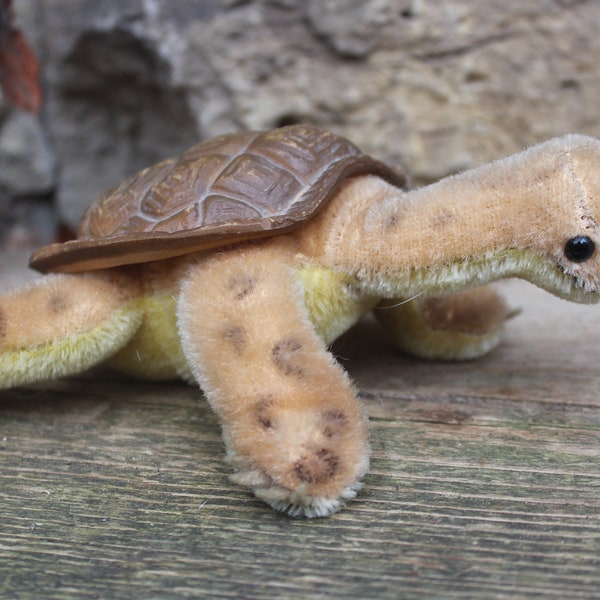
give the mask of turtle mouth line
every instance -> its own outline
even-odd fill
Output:
[[[600,291],[597,286],[579,277],[562,266],[558,266],[559,269],[566,279],[570,281],[573,288],[574,288],[580,293],[590,297],[589,303],[595,303],[600,301]]]

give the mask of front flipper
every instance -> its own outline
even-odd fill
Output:
[[[367,420],[349,379],[316,335],[303,304],[303,292],[292,266],[293,256],[275,245],[257,248],[249,247],[222,254],[197,264],[189,274],[180,296],[179,323],[184,351],[193,373],[220,419],[231,464],[237,469],[234,481],[251,488],[257,496],[275,508],[296,516],[324,516],[339,510],[345,500],[353,497],[368,466]]]
[[[135,283],[126,281],[111,273],[82,275],[47,275],[28,287],[0,296],[0,389],[13,387],[79,373],[111,356],[127,342],[140,325],[142,316],[134,298]]]
[[[504,301],[492,286],[481,286],[443,297],[421,297],[405,302],[391,299],[381,303],[375,310],[375,314],[390,336],[395,345],[403,351],[415,356],[433,360],[468,360],[484,355],[498,345],[502,336],[504,322],[512,315]]]

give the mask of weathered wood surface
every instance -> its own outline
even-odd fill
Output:
[[[338,354],[357,382],[371,417],[373,460],[363,491],[343,512],[323,520],[296,520],[280,516],[228,481],[218,426],[198,391],[184,385],[142,383],[114,377],[102,370],[67,381],[0,393],[0,598],[404,598],[409,599],[600,598],[600,374],[598,370],[600,307],[582,307],[560,302],[525,284],[510,282],[503,286],[524,313],[511,323],[504,345],[484,360],[459,365],[423,363],[399,356],[377,338],[377,328],[367,323],[337,345]],[[4,255],[2,285],[7,285],[10,260]]]

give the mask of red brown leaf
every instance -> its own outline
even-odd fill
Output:
[[[42,96],[39,81],[39,63],[34,53],[26,39],[20,30],[14,26],[10,0],[0,0],[0,86],[7,101],[15,106],[33,113],[38,113],[41,105]]]

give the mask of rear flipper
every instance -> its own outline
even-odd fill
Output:
[[[135,287],[129,279],[125,282],[115,270],[98,274],[72,275],[48,275],[32,285],[0,296],[0,389],[8,388],[79,373],[101,362],[124,346],[140,325],[142,318],[141,310],[137,306]]]
[[[375,310],[376,316],[386,329],[394,342],[401,350],[418,357],[434,360],[466,360],[476,358],[485,354],[497,346],[501,339],[505,322],[512,314],[503,299],[492,286],[483,286],[442,297],[422,297],[406,302],[395,300],[388,300],[380,304]]]

